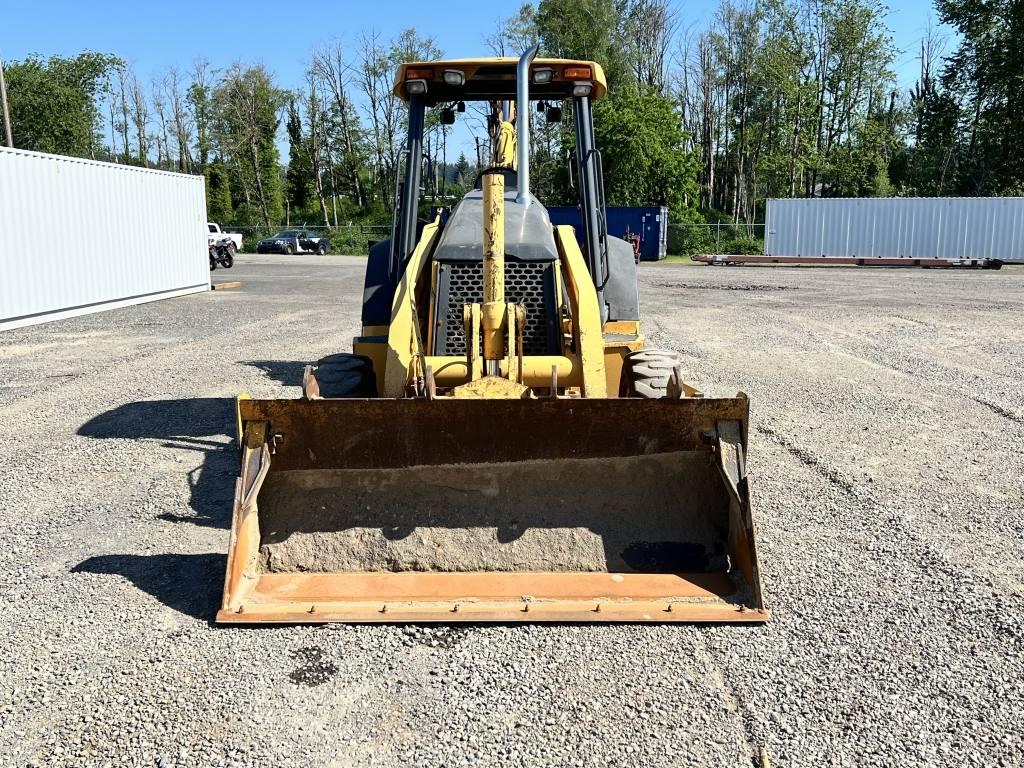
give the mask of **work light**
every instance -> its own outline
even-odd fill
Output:
[[[409,95],[421,95],[427,93],[427,81],[420,79],[408,80],[406,83],[406,90]]]
[[[551,82],[554,74],[554,70],[548,66],[543,68],[538,68],[533,70],[532,75],[532,79],[535,84],[545,84]]]
[[[448,85],[455,87],[461,87],[464,83],[465,79],[463,71],[448,69],[444,71],[443,76],[444,82]]]

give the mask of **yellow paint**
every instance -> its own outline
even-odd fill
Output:
[[[505,326],[507,330],[507,353],[505,363],[508,378],[512,381],[522,383],[522,372],[524,355],[523,350],[523,332],[525,327],[526,315],[524,307],[510,302],[506,305],[507,311]]]
[[[604,353],[607,388],[609,397],[617,397],[621,391],[622,383],[622,373],[625,356],[631,352],[642,350],[645,345],[645,340],[640,331],[639,321],[611,321],[604,324]],[[612,336],[628,338],[609,338]]]
[[[603,330],[604,334],[630,334],[640,336],[642,341],[639,321],[610,321],[605,324]]]
[[[473,372],[473,379],[479,378],[482,373],[482,364],[479,359],[478,353],[480,345],[480,304],[474,303],[464,306],[464,331],[466,352],[465,369]],[[435,358],[440,361],[445,358]]]
[[[563,272],[574,318],[573,328],[582,366],[582,396],[589,398],[605,398],[608,392],[605,368],[601,316],[595,287],[571,225],[555,226],[555,236],[561,258]]]
[[[437,294],[439,275],[439,264],[435,261],[431,261],[431,277],[430,300],[427,317],[427,337],[426,344],[428,353],[431,354],[434,352],[436,341],[435,337],[436,333],[436,325],[434,320],[437,309],[438,298]]]
[[[503,121],[500,126],[496,146],[496,150],[495,165],[515,170],[517,165],[517,138],[515,126],[511,121]]]
[[[439,233],[440,220],[436,219],[424,226],[421,237],[409,260],[395,293],[388,335],[387,357],[384,369],[384,382],[381,397],[399,398],[404,396],[414,357],[421,350],[417,350],[416,331],[414,324],[418,322],[414,309],[414,294],[428,256],[432,252]]]
[[[374,374],[376,382],[376,387],[378,394],[383,391],[385,380],[384,376],[387,358],[387,341],[371,342],[365,342],[361,341],[357,338],[353,344],[353,350],[354,354],[363,356],[368,358],[372,361]]]
[[[236,438],[239,445],[241,448],[243,435],[243,424],[240,407],[241,401],[251,399],[250,393],[246,392],[241,392],[236,397],[235,401],[236,423]]]
[[[642,345],[634,349],[635,344],[615,344],[605,346],[604,353],[607,392],[609,397],[618,397],[622,387],[622,373],[625,356],[630,352],[640,349]]]
[[[483,182],[483,301],[481,315],[483,329],[483,356],[485,360],[494,361],[499,360],[505,356],[505,318],[506,310],[504,296],[505,247],[504,216],[504,178],[499,172],[484,175]]]
[[[574,355],[561,356],[551,355],[542,356],[525,356],[521,373],[524,385],[546,388],[550,386],[552,366],[557,368],[560,387],[579,387],[582,383],[582,365],[578,357]],[[466,358],[450,356],[428,356],[425,362],[432,369],[436,383],[441,387],[450,387],[465,383],[468,379]],[[510,371],[508,359],[502,362],[501,375],[511,379],[515,373],[514,368]],[[482,376],[482,362],[479,357],[474,360],[474,373],[477,379]]]

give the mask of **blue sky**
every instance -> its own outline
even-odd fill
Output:
[[[0,0],[0,57],[19,60],[30,53],[72,55],[83,50],[113,53],[129,61],[145,82],[172,63],[185,71],[196,57],[205,56],[216,69],[236,61],[262,61],[285,87],[299,87],[311,48],[338,38],[353,50],[360,31],[377,29],[385,39],[411,25],[422,35],[431,35],[447,56],[458,57],[487,54],[482,38],[494,30],[498,17],[510,15],[520,2],[489,3],[484,0],[333,2],[306,0],[300,3],[266,2],[199,2],[195,0],[173,0],[169,2],[89,2],[85,0],[45,0],[33,3],[16,0]],[[932,0],[909,0],[893,5],[887,19],[897,46],[902,50],[895,65],[901,86],[910,86],[916,75],[915,51],[929,21],[938,24]],[[702,27],[714,12],[718,0],[678,0],[677,9],[683,26]]]

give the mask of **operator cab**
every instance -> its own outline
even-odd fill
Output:
[[[605,96],[607,88],[602,66],[592,61],[534,58],[527,65],[522,59],[509,57],[408,63],[398,67],[393,93],[408,104],[409,118],[405,158],[422,158],[426,108],[440,107],[442,124],[450,124],[469,101],[491,104],[489,165],[477,177],[473,188],[442,221],[438,241],[429,258],[438,267],[435,316],[423,319],[431,349],[445,354],[464,353],[461,306],[479,300],[482,281],[482,206],[481,177],[488,172],[500,172],[505,180],[507,283],[512,298],[528,308],[526,346],[536,354],[553,353],[561,347],[561,323],[555,234],[545,208],[529,189],[529,113],[538,104],[550,122],[562,120],[561,104],[570,101],[577,146],[570,171],[579,195],[582,229],[578,234],[582,252],[597,292],[603,322],[639,320],[635,265],[631,246],[607,234],[601,160],[594,141],[592,102]],[[392,239],[373,246],[365,279],[363,328],[382,328],[389,324],[395,288],[421,238],[422,223],[419,219],[423,163],[406,161],[395,210]],[[522,65],[528,73],[521,84],[518,74]]]

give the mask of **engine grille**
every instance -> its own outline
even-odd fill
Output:
[[[557,315],[554,298],[554,271],[552,262],[518,261],[505,257],[505,300],[522,305],[526,311],[526,325],[524,331],[524,355],[558,354]],[[445,262],[440,265],[438,300],[440,307],[444,308],[443,333],[438,335],[435,345],[436,355],[465,355],[466,343],[463,322],[463,307],[470,303],[481,303],[483,299],[483,261]]]

